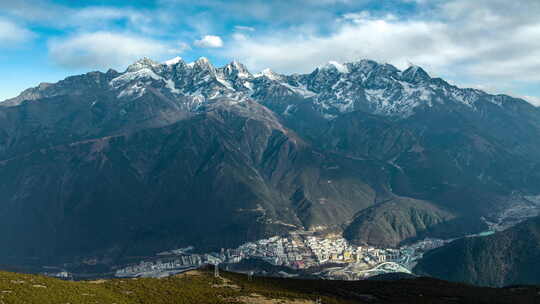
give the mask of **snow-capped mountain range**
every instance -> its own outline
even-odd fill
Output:
[[[48,266],[51,258],[63,263],[83,256],[119,259],[191,245],[206,249],[234,248],[243,243],[293,230],[307,230],[341,234],[353,243],[391,247],[416,238],[431,237],[449,238],[482,231],[483,219],[531,195],[540,195],[540,109],[520,99],[456,87],[439,78],[432,78],[421,68],[413,65],[403,72],[391,65],[365,60],[349,63],[330,62],[308,74],[281,75],[268,69],[254,75],[238,61],[217,68],[204,58],[188,63],[178,57],[160,64],[145,57],[123,71],[92,72],[67,78],[54,84],[44,83],[0,104],[0,222],[6,226],[0,229],[0,264],[14,263],[12,257],[33,258],[40,251]]]
[[[115,93],[117,99],[136,100],[151,90],[173,100],[182,99],[181,108],[190,111],[196,111],[207,101],[224,97],[239,101],[248,98],[264,103],[269,99],[282,98],[298,101],[309,101],[315,110],[326,119],[331,119],[340,114],[360,110],[370,113],[398,118],[407,118],[420,109],[435,107],[439,105],[449,105],[476,110],[479,104],[492,104],[500,106],[517,99],[504,95],[491,95],[476,89],[462,89],[452,85],[439,78],[431,78],[421,67],[411,66],[403,72],[390,64],[382,64],[369,60],[364,60],[342,64],[332,61],[308,74],[282,75],[267,69],[257,74],[251,74],[244,65],[236,61],[219,68],[212,65],[208,59],[203,57],[191,63],[186,63],[180,56],[162,63],[145,58],[130,65],[123,74],[112,70],[107,73],[107,81],[103,88]],[[17,105],[25,101],[64,94],[64,84],[69,78],[56,84],[44,84],[24,91],[21,95],[0,104],[8,106]],[[282,109],[286,114],[296,110],[295,102],[291,102]]]

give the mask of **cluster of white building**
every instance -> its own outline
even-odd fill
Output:
[[[293,233],[285,237],[274,237],[246,243],[235,249],[221,249],[220,253],[198,254],[190,254],[191,247],[158,253],[158,258],[151,261],[145,261],[117,270],[116,275],[121,277],[130,276],[152,275],[156,273],[201,266],[207,264],[238,263],[245,259],[260,259],[277,266],[284,266],[294,269],[304,269],[321,266],[336,266],[336,264],[362,264],[368,267],[374,267],[385,262],[392,262],[399,263],[407,267],[420,258],[423,251],[444,245],[444,241],[440,240],[428,239],[400,249],[387,248],[387,249],[376,248],[372,246],[357,246],[350,244],[343,238],[323,238],[305,233]]]
[[[239,249],[244,256],[262,259],[274,265],[286,266],[297,269],[301,269],[328,264],[354,263],[361,262],[371,265],[375,265],[389,260],[396,261],[401,258],[402,251],[397,249],[381,249],[370,246],[355,246],[350,244],[343,238],[322,238],[310,235],[293,234],[287,237],[276,237],[242,245]]]
[[[117,270],[114,276],[121,277],[129,277],[148,276],[150,277],[159,276],[161,273],[176,270],[188,269],[193,267],[197,267],[206,264],[216,263],[216,258],[210,255],[188,254],[190,255],[185,255],[165,258],[161,258],[154,260],[146,261],[142,261],[138,264],[128,266]]]

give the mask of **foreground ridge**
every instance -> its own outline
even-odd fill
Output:
[[[304,280],[258,277],[221,271],[218,277],[214,276],[213,268],[209,267],[184,273],[178,276],[160,279],[124,279],[70,282],[39,276],[0,272],[0,301],[7,304],[16,303],[38,303],[42,304],[57,303],[142,303],[176,303],[276,303],[295,304],[324,303],[471,303],[534,303],[540,300],[540,287],[481,288],[426,278],[387,280],[381,277],[375,280],[350,282],[340,281]]]

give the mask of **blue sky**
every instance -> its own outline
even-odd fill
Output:
[[[458,85],[483,89],[492,93],[503,93],[525,98],[532,103],[540,104],[540,0],[449,0],[252,0],[139,0],[11,0],[0,3],[0,69],[3,77],[0,83],[0,100],[16,96],[20,91],[43,82],[55,82],[70,75],[111,68],[123,71],[132,61],[145,56],[160,61],[179,56],[189,61],[205,56],[218,66],[235,59],[245,63],[253,73],[268,67],[281,73],[307,72],[331,60],[344,62],[368,58],[405,68],[411,63],[422,66],[432,75],[444,78]]]

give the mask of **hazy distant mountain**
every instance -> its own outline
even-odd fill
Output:
[[[443,247],[430,251],[416,267],[416,271],[450,280],[482,285],[501,286],[523,284],[540,284],[540,216],[522,223],[507,230],[484,237],[464,238],[453,242]]]
[[[236,246],[242,242],[297,229],[342,233],[353,242],[392,246],[422,235],[454,236],[482,229],[481,216],[488,216],[518,196],[540,194],[540,110],[525,101],[502,95],[491,95],[478,90],[457,88],[415,66],[401,71],[392,66],[367,60],[345,64],[331,63],[305,75],[281,75],[268,70],[254,76],[238,61],[217,69],[205,57],[189,64],[178,58],[162,64],[144,58],[123,71],[93,72],[25,90],[20,96],[0,104],[0,240],[3,245],[0,261],[8,263],[23,258],[58,259],[100,257],[102,262],[190,244],[202,249]]]

